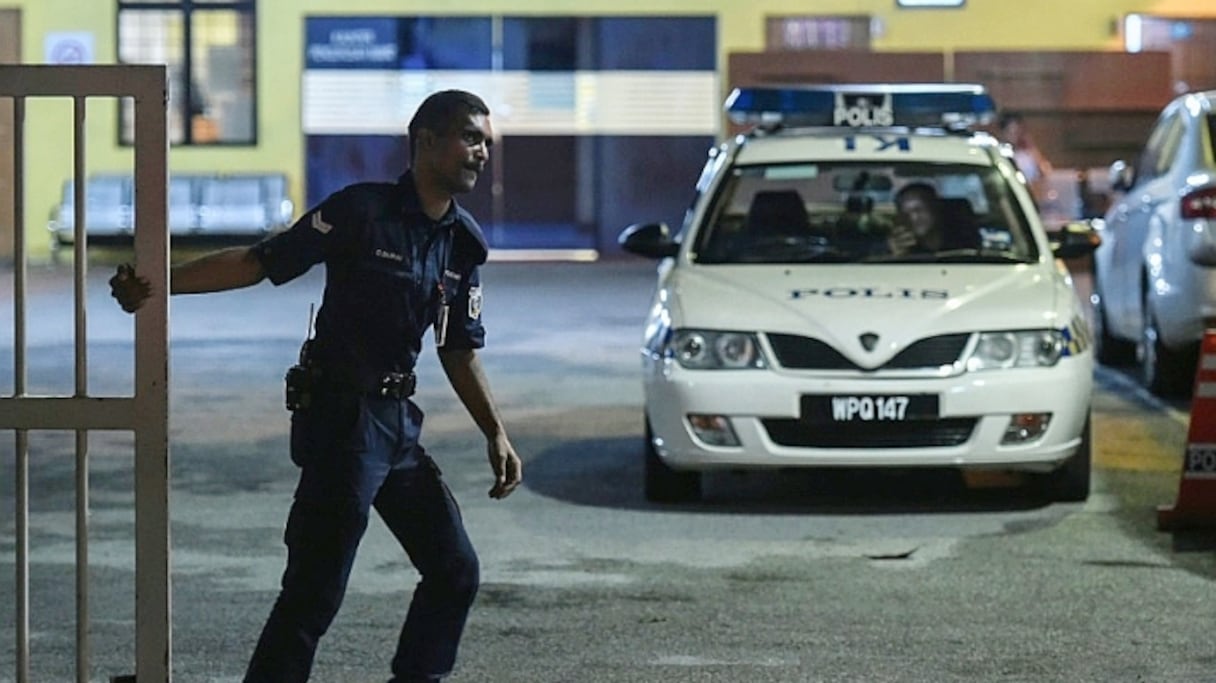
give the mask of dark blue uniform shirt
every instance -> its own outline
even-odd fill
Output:
[[[411,171],[400,177],[396,183],[359,183],[336,192],[299,219],[290,229],[264,240],[254,250],[270,280],[277,285],[297,277],[319,262],[326,264],[326,285],[317,319],[313,355],[320,367],[359,385],[373,388],[385,372],[410,372],[415,365],[426,329],[433,326],[443,349],[472,349],[484,346],[479,266],[486,261],[487,247],[481,229],[473,217],[453,201],[447,213],[436,221],[423,214]]]

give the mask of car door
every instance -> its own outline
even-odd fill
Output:
[[[1109,272],[1103,274],[1102,288],[1108,323],[1120,337],[1133,339],[1138,337],[1141,324],[1142,274],[1145,258],[1145,244],[1154,210],[1171,196],[1169,168],[1177,152],[1184,128],[1181,112],[1173,107],[1164,113],[1153,130],[1136,164],[1133,184],[1111,211],[1106,239],[1111,239]]]

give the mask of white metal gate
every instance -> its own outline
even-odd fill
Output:
[[[16,221],[14,228],[14,389],[12,397],[0,397],[0,429],[16,431],[16,567],[15,606],[17,641],[16,681],[28,683],[31,675],[29,639],[29,430],[60,430],[76,432],[76,602],[77,682],[89,681],[87,473],[88,431],[93,430],[133,430],[135,449],[135,636],[136,678],[141,683],[171,681],[170,547],[168,509],[169,477],[168,420],[168,341],[167,134],[166,129],[167,67],[143,65],[92,65],[88,66],[0,65],[0,98],[12,98],[14,113],[14,198]],[[85,119],[88,97],[132,97],[134,101],[135,255],[139,273],[150,280],[155,295],[135,314],[135,372],[133,396],[103,397],[89,395],[87,384],[86,304]],[[26,98],[74,98],[75,274],[75,393],[70,396],[33,396],[26,393],[26,265],[24,187],[24,127]]]

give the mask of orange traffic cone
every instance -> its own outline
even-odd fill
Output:
[[[1216,528],[1216,329],[1209,329],[1203,334],[1192,399],[1185,460],[1181,474],[1179,493],[1175,505],[1158,507],[1158,529],[1164,531],[1203,528]]]

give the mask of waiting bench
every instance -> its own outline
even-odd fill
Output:
[[[287,193],[287,180],[283,174],[211,175],[179,175],[171,176],[168,189],[168,231],[173,237],[215,237],[219,238],[258,237],[289,227],[294,216],[294,206]],[[116,174],[97,174],[88,178],[85,188],[86,228],[88,241],[123,240],[132,237],[134,226],[134,188],[131,176]],[[49,227],[56,246],[74,243],[75,209],[73,180],[64,182],[62,200],[52,211]]]

